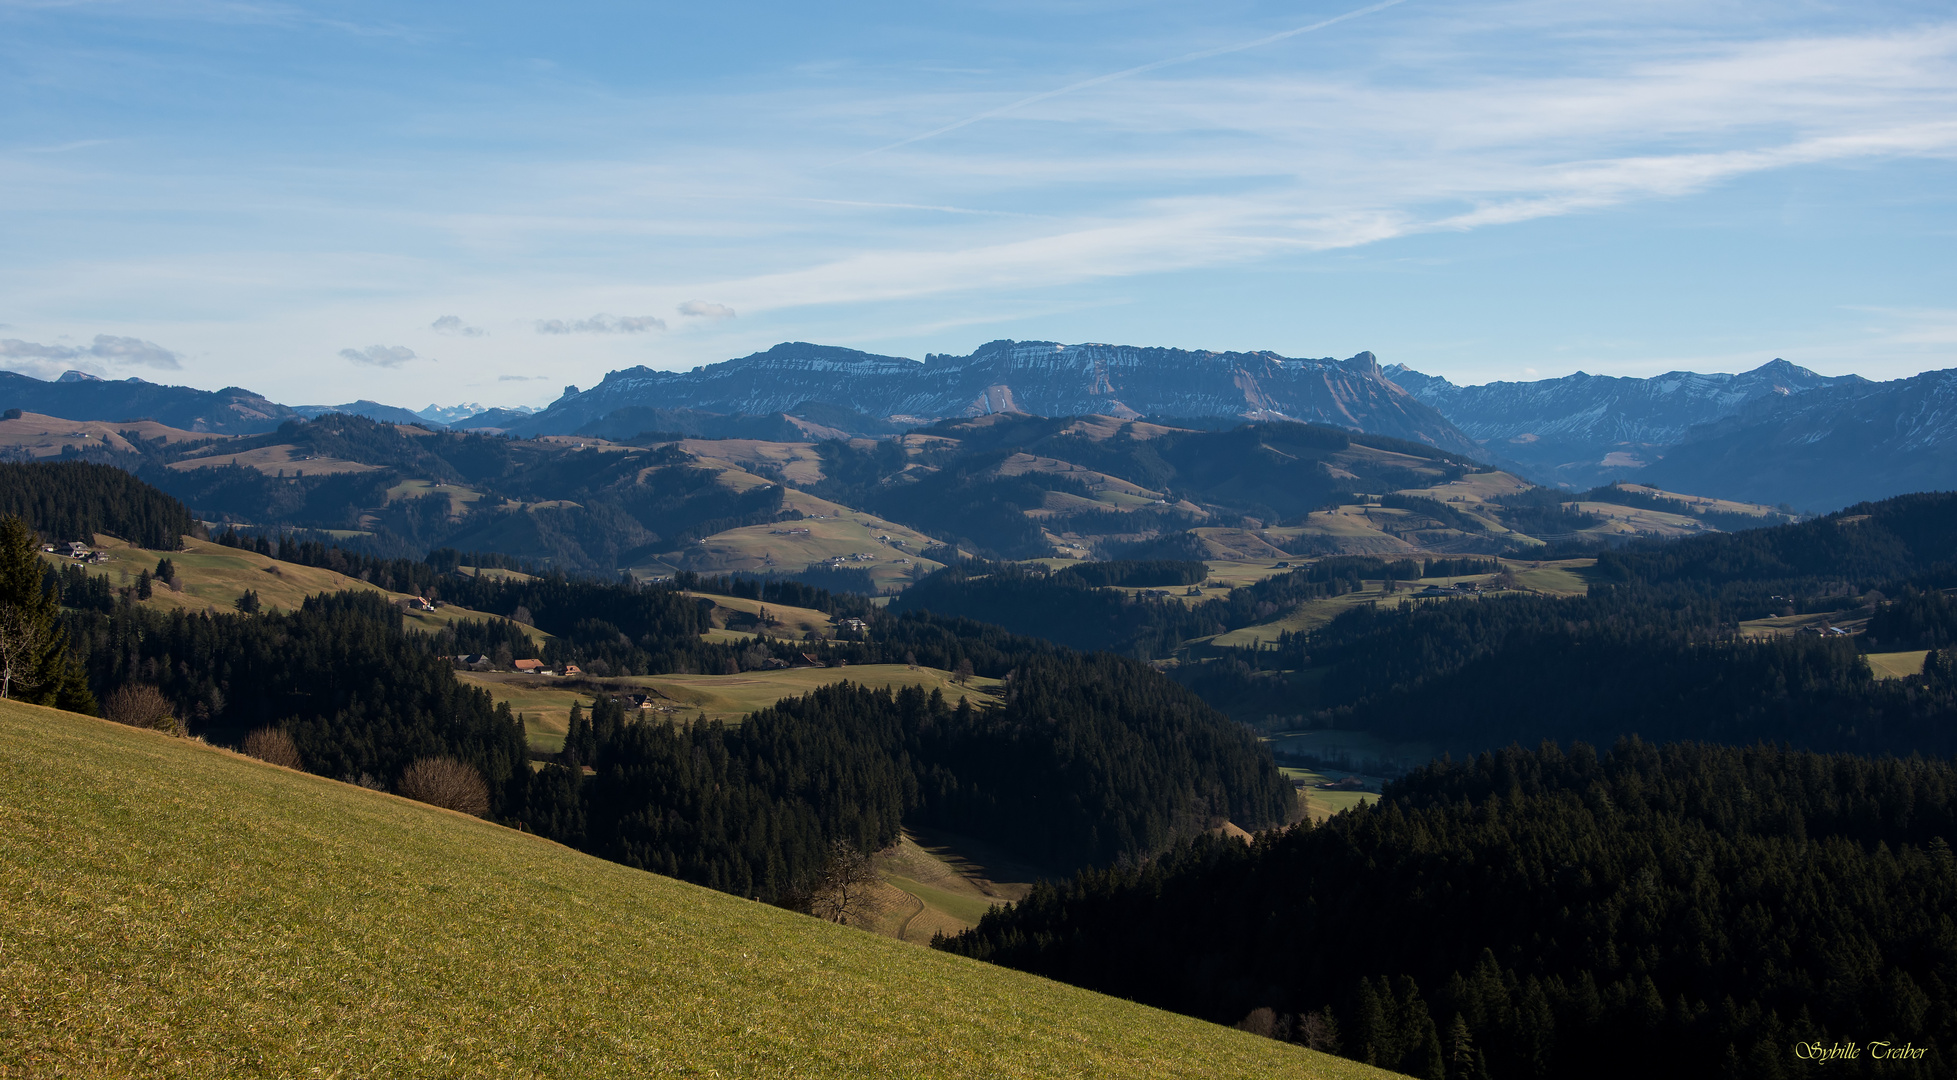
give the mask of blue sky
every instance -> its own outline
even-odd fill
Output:
[[[800,339],[917,357],[1010,337],[1345,356],[1362,350],[1460,381],[1749,368],[1779,355],[1822,371],[1892,378],[1957,362],[1957,18],[1947,4],[1754,2],[1065,3],[371,4],[0,0],[0,365],[47,377],[69,368],[205,386],[241,384],[287,402],[540,404],[621,366],[689,367]]]

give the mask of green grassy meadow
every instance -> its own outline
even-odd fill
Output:
[[[740,616],[757,616],[765,610],[779,625],[776,629],[803,635],[813,632],[822,637],[834,637],[834,625],[829,615],[813,609],[766,603],[756,600],[719,594],[689,592],[685,595],[711,600],[720,611],[717,618],[724,619],[731,613],[741,622]]]
[[[1014,861],[982,841],[946,833],[911,829],[891,848],[877,854],[874,860],[887,892],[874,931],[919,944],[928,944],[936,932],[953,935],[975,925],[991,907],[1025,898],[1035,881],[1063,876]]]
[[[1903,678],[1922,674],[1928,650],[1866,654],[1865,658],[1876,678]]]
[[[253,552],[186,536],[182,551],[168,552],[146,550],[105,534],[96,534],[94,544],[108,554],[110,562],[83,565],[89,573],[107,578],[115,588],[133,583],[142,570],[154,572],[160,560],[168,557],[177,569],[181,591],[157,584],[147,605],[164,609],[235,612],[236,602],[246,589],[256,591],[267,610],[296,610],[307,597],[325,592],[379,590],[372,584],[327,569],[284,562]],[[496,616],[450,605],[431,612],[405,611],[404,626],[432,633],[453,622],[464,619],[489,620]],[[522,632],[540,644],[551,636],[527,625]],[[64,557],[44,554],[42,560],[56,566],[72,563]],[[387,594],[398,599],[406,594]]]
[[[1281,766],[1280,771],[1290,781],[1304,780],[1306,786],[1300,789],[1305,801],[1306,812],[1315,821],[1323,821],[1341,811],[1378,800],[1383,778],[1333,769],[1318,770]],[[1320,789],[1316,785],[1323,782],[1335,782],[1356,774],[1366,785],[1367,791],[1337,791]]]
[[[265,764],[185,740],[13,702],[0,704],[0,954],[0,1076],[645,1077],[649,1076],[1176,1077],[1376,1077],[1379,1070],[628,869],[490,823]]]

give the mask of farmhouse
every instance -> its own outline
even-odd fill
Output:
[[[80,541],[71,541],[63,546],[64,553],[70,557],[78,559],[86,557],[90,552],[90,545]]]
[[[517,672],[536,674],[550,674],[549,670],[541,660],[533,659],[518,659],[513,662],[513,666]]]

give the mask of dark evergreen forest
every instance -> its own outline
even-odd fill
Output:
[[[738,728],[703,722],[688,726],[626,722],[615,703],[603,700],[588,719],[575,718],[561,764],[539,775],[523,817],[535,830],[602,856],[744,895],[779,897],[815,872],[837,839],[868,852],[894,843],[902,822],[936,826],[988,840],[1028,861],[1063,873],[1098,864],[1135,861],[1228,819],[1258,827],[1285,822],[1293,801],[1289,789],[1252,738],[1164,679],[1138,679],[1135,667],[1112,657],[1035,656],[1009,670],[1007,699],[996,707],[948,706],[942,695],[912,688],[893,694],[841,682],[750,715]]]
[[[1380,803],[1243,843],[1202,837],[1140,867],[1097,870],[1035,893],[940,947],[1198,1016],[1255,1028],[1425,1078],[1946,1076],[1957,1034],[1957,864],[1948,838],[1957,830],[1957,770],[1949,762],[1626,741],[1601,758],[1586,748],[1499,751],[1462,763],[1437,762],[1391,785]],[[1794,1057],[1795,1043],[1850,1041],[1927,1047],[1921,1060],[1808,1063]]]
[[[114,466],[77,462],[43,462],[39,463],[0,463],[0,515],[18,518],[52,542],[77,540],[91,544],[95,533],[106,533],[153,550],[178,550],[183,535],[197,533],[197,523],[183,504]]]
[[[520,799],[528,778],[526,741],[519,721],[482,690],[459,685],[435,638],[403,630],[400,611],[377,592],[348,592],[310,597],[297,612],[263,614],[162,612],[121,600],[102,610],[68,610],[62,619],[99,697],[123,685],[155,685],[175,704],[191,733],[236,746],[255,727],[279,727],[293,736],[309,772],[387,787],[418,756],[451,756],[475,766],[490,783],[493,811],[505,815]]]

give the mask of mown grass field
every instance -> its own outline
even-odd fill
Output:
[[[263,555],[192,538],[184,539],[184,550],[175,552],[148,551],[104,534],[96,534],[95,545],[109,554],[110,562],[83,566],[92,574],[107,577],[116,588],[133,583],[142,570],[155,571],[160,559],[169,558],[177,569],[183,589],[176,592],[158,583],[148,604],[166,609],[234,611],[237,599],[248,589],[255,591],[266,608],[295,610],[307,596],[346,589],[368,590],[376,587],[326,569],[287,564]]]
[[[450,518],[458,518],[468,513],[483,496],[481,491],[451,484],[438,484],[432,480],[420,479],[410,479],[399,482],[386,492],[386,500],[391,503],[399,500],[421,498],[434,493],[448,497]]]
[[[705,719],[736,723],[748,714],[788,697],[797,697],[819,687],[845,680],[874,688],[917,686],[941,691],[952,704],[970,696],[975,707],[990,702],[1000,680],[974,676],[966,687],[955,683],[951,672],[923,667],[913,670],[903,663],[745,672],[737,675],[668,675],[619,677],[571,681],[509,672],[457,672],[459,681],[488,690],[496,700],[509,702],[513,711],[527,715],[531,748],[550,754],[560,751],[574,702],[588,709],[594,701],[594,687],[611,694],[657,691],[665,709],[644,714],[679,723]]]
[[[222,453],[223,447],[170,463],[167,468],[180,471],[236,465],[252,468],[267,475],[294,477],[300,474],[319,476],[377,471],[380,467],[353,461],[312,455],[296,445],[282,444],[233,453]]]
[[[627,869],[472,818],[255,762],[212,748],[37,707],[0,702],[0,931],[0,1076],[289,1077],[452,1077],[845,1076],[948,1077],[1379,1077],[1379,1070]]]
[[[729,622],[740,622],[752,626],[743,616],[759,617],[764,610],[778,624],[774,629],[790,631],[799,636],[812,632],[824,637],[832,637],[834,633],[833,621],[826,613],[813,609],[766,603],[757,600],[716,594],[690,592],[685,595],[711,600],[722,611],[719,618]],[[730,612],[736,617],[727,619]]]
[[[1279,769],[1288,781],[1304,780],[1305,786],[1299,789],[1304,799],[1307,814],[1315,821],[1323,821],[1341,811],[1372,802],[1377,801],[1384,778],[1334,769],[1316,770],[1286,766]],[[1338,791],[1321,789],[1316,785],[1326,782],[1336,782],[1355,775],[1366,784],[1366,791]]]
[[[705,574],[731,572],[794,573],[833,558],[866,555],[866,559],[843,562],[843,567],[867,571],[878,589],[900,588],[919,575],[941,568],[941,563],[921,558],[919,553],[936,541],[921,533],[791,489],[784,497],[784,505],[804,512],[805,518],[726,530],[704,538],[690,547],[634,568],[641,576],[661,576],[672,566]],[[880,535],[905,542],[901,546],[879,539]]]
[[[147,420],[120,422],[70,420],[27,411],[13,420],[0,420],[0,446],[19,454],[40,458],[61,456],[70,445],[78,451],[93,449],[122,453],[136,453],[135,448],[122,433],[133,432],[145,440],[161,439],[167,443],[194,441],[226,441],[233,437],[186,431]]]
[[[1902,678],[1922,674],[1928,650],[1902,652],[1865,654],[1865,658],[1876,678]]]
[[[1589,585],[1586,572],[1595,566],[1596,559],[1572,559],[1537,563],[1533,561],[1504,559],[1503,563],[1514,575],[1523,588],[1537,592],[1560,596],[1587,595]]]
[[[995,847],[973,838],[926,830],[908,829],[898,844],[876,856],[874,861],[885,886],[874,931],[919,944],[928,944],[936,932],[953,935],[976,924],[991,907],[1023,899],[1037,880],[1063,877],[1003,856]]]

